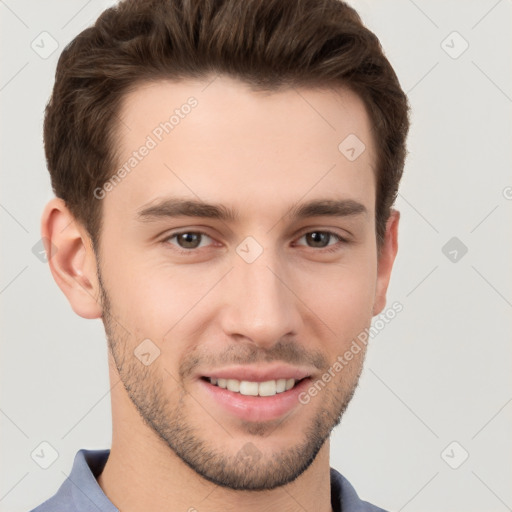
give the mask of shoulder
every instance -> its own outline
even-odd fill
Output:
[[[89,510],[92,504],[97,510],[104,512],[118,512],[117,510],[105,495],[97,482],[96,477],[102,471],[111,450],[91,450],[81,449],[76,453],[70,474],[60,486],[55,494],[29,512],[61,512],[65,510],[67,512],[83,512]]]
[[[58,490],[58,492],[29,512],[57,512],[61,510],[66,510],[66,512],[78,512],[73,499],[72,489],[70,487],[70,482],[67,478],[62,484]]]
[[[354,488],[351,484],[343,475],[333,468],[330,468],[331,486],[331,500],[334,512],[339,512],[343,509],[343,512],[387,512],[387,511],[375,505],[360,499]]]

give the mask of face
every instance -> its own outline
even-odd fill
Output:
[[[216,484],[234,489],[269,490],[292,481],[308,468],[339,421],[357,385],[365,353],[365,345],[340,371],[332,368],[381,306],[389,275],[379,276],[375,232],[375,156],[370,124],[361,99],[347,90],[294,89],[270,93],[254,92],[241,83],[222,76],[211,82],[160,82],[141,86],[126,97],[121,111],[119,166],[127,164],[118,181],[102,188],[103,224],[98,260],[105,328],[116,369],[130,398],[151,431],[196,472]],[[357,136],[348,147],[337,148],[351,133]]]

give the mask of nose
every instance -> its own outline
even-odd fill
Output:
[[[248,263],[235,254],[233,263],[235,268],[226,276],[222,291],[223,305],[220,317],[223,330],[230,337],[243,337],[263,348],[269,348],[286,336],[295,336],[301,327],[300,301],[294,293],[294,287],[297,283],[292,282],[284,264],[280,264],[277,257],[271,255],[271,251],[265,250],[256,261]]]

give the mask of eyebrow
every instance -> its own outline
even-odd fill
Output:
[[[141,207],[137,212],[137,219],[142,222],[150,222],[165,218],[170,218],[183,216],[216,219],[228,222],[237,222],[239,218],[238,211],[221,204],[209,204],[201,201],[173,197],[163,199],[156,203]],[[325,199],[323,200],[314,200],[293,206],[283,217],[298,220],[311,217],[320,216],[341,217],[354,216],[369,213],[364,205],[352,199],[332,200]]]

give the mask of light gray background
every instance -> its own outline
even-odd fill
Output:
[[[511,329],[512,295],[510,218],[512,214],[511,135],[512,86],[511,71],[512,1],[352,0],[366,23],[379,37],[411,101],[413,111],[408,160],[397,206],[401,211],[400,247],[387,302],[401,301],[405,309],[373,339],[358,392],[338,429],[333,433],[331,465],[346,475],[362,498],[394,511],[512,511],[512,442]],[[2,232],[0,289],[1,311],[1,431],[0,510],[25,512],[54,493],[69,472],[77,449],[108,448],[112,437],[106,342],[101,321],[87,321],[75,315],[51,276],[48,265],[38,260],[31,250],[40,238],[40,217],[43,206],[52,196],[42,145],[42,114],[51,90],[56,62],[63,47],[113,2],[95,0],[42,1],[0,0],[2,52],[0,87],[2,131],[2,161],[0,219]],[[30,455],[45,440],[60,454],[48,469],[39,468]],[[45,60],[32,49],[31,44],[52,48],[46,30],[60,47]],[[469,249],[465,255],[458,249],[441,250],[455,236]],[[470,456],[457,470],[448,466],[459,464],[466,450]],[[465,39],[469,48],[456,58]]]

